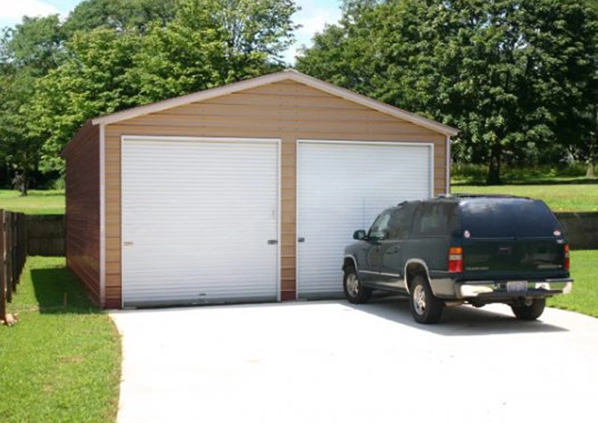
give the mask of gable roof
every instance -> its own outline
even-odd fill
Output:
[[[91,119],[93,124],[111,124],[148,114],[157,112],[238,92],[282,81],[289,80],[300,83],[344,99],[401,119],[442,134],[449,136],[454,136],[458,134],[458,130],[435,121],[373,99],[309,76],[292,69],[287,69],[279,72],[210,89],[125,110]]]

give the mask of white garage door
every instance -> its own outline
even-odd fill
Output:
[[[432,178],[433,148],[431,144],[352,143],[305,141],[300,141],[298,150],[298,298],[313,298],[342,294],[342,265],[344,248],[353,241],[352,234],[356,229],[367,229],[382,210],[405,200],[429,198],[433,192]]]
[[[279,152],[278,140],[210,140],[125,137],[122,146],[122,272],[123,306],[167,304],[194,304],[277,299],[279,290],[278,264]]]

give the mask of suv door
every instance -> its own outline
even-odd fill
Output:
[[[415,208],[415,203],[406,203],[393,210],[389,223],[389,230],[388,239],[381,241],[378,251],[380,268],[380,283],[390,288],[402,290],[405,290],[404,281],[404,267],[403,248],[409,234],[412,220],[412,215]]]
[[[458,209],[456,203],[432,202],[427,202],[421,204],[414,213],[413,221],[409,241],[403,251],[406,260],[412,258],[422,261],[427,267],[431,278],[446,276],[447,268],[447,260],[451,236],[458,224]]]
[[[380,282],[380,270],[381,264],[379,252],[380,247],[383,241],[388,238],[389,230],[389,225],[391,217],[391,210],[386,210],[378,216],[370,228],[366,238],[362,244],[360,251],[359,275],[362,283],[369,284],[376,284]]]

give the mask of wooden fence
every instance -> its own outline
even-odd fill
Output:
[[[17,292],[17,286],[27,255],[27,232],[24,214],[8,212],[0,209],[0,320],[4,322],[8,322],[7,315],[6,304],[12,301],[13,294]]]

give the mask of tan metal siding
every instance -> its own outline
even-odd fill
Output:
[[[434,143],[435,194],[445,193],[445,159],[446,137],[430,130],[323,92],[299,83],[290,81],[276,83],[132,119],[106,126],[106,284],[107,306],[120,306],[121,296],[120,263],[121,259],[120,216],[120,158],[121,136],[127,135],[264,138],[278,138],[282,140],[281,164],[281,292],[283,300],[295,298],[296,183],[296,139],[419,142]]]
[[[66,255],[68,268],[76,274],[87,287],[94,302],[99,304],[100,300],[100,181],[99,154],[99,127],[87,123],[72,140],[64,153],[67,163],[66,170]]]

